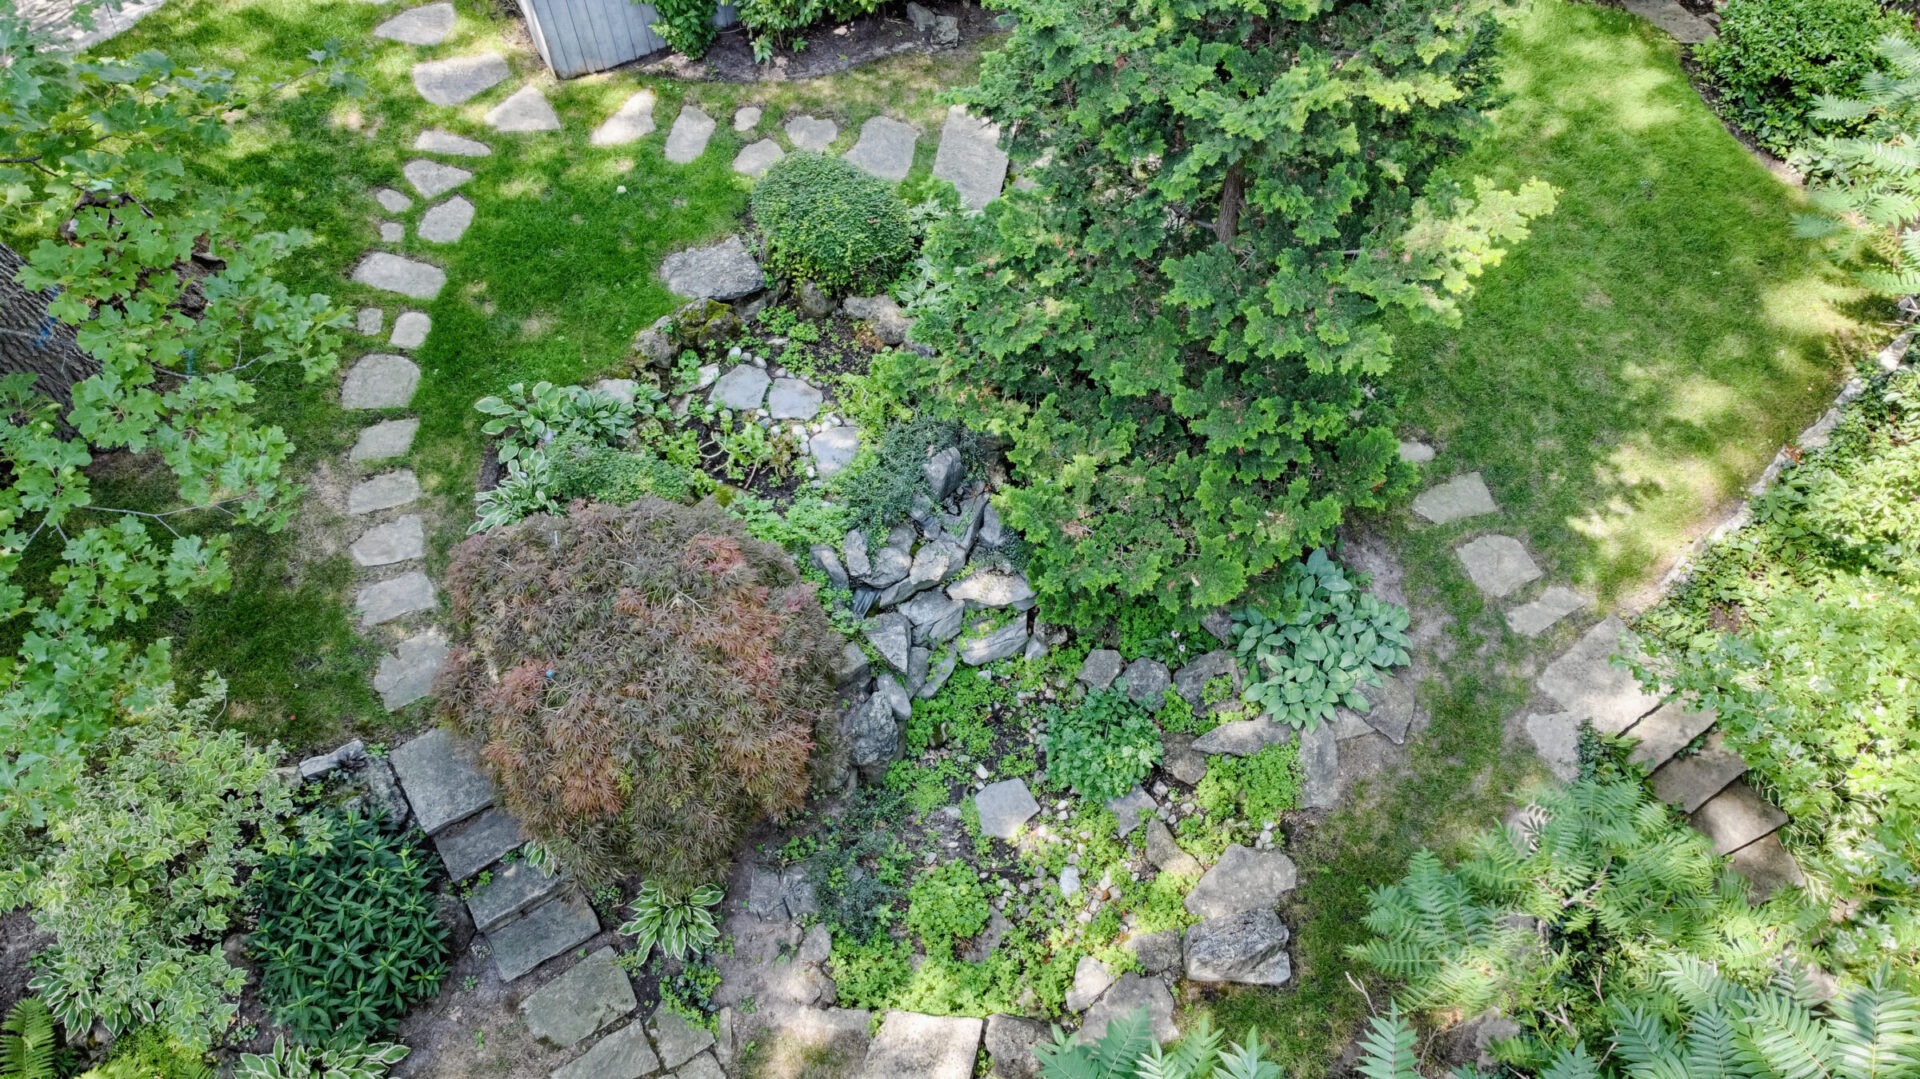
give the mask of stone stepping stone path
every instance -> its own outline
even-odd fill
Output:
[[[384,324],[384,311],[377,307],[367,307],[359,310],[356,314],[355,330],[363,336],[375,336],[379,334]]]
[[[529,1030],[543,1042],[561,1048],[571,1047],[633,1012],[638,1003],[626,973],[616,963],[614,950],[607,945],[575,963],[570,969],[523,1000],[519,1006]]]
[[[410,146],[414,151],[465,157],[482,157],[491,155],[491,149],[487,144],[440,129],[436,128],[422,131]]]
[[[500,808],[491,806],[466,820],[450,827],[436,838],[437,849],[450,878],[455,881],[465,880],[526,842],[527,837],[517,820]]]
[[[710,247],[690,249],[669,255],[662,261],[660,274],[670,291],[689,298],[728,301],[749,295],[765,287],[765,278],[761,268],[736,234]]]
[[[824,153],[838,136],[838,125],[831,120],[818,118],[808,115],[801,115],[790,118],[784,126],[784,130],[789,140],[797,150]]]
[[[357,283],[419,300],[430,300],[437,297],[446,284],[446,273],[437,266],[385,252],[369,252],[355,268],[350,278]]]
[[[407,212],[412,206],[412,199],[400,192],[389,188],[384,187],[375,189],[373,196],[383,209],[390,213],[398,214]]]
[[[388,222],[380,224],[379,233],[381,241],[385,243],[396,244],[403,242],[405,238],[405,227],[397,223]]]
[[[589,137],[590,145],[608,147],[629,144],[649,135],[656,129],[654,117],[655,95],[651,90],[641,90],[628,97],[614,114],[593,130]]]
[[[437,594],[430,580],[421,571],[411,571],[400,576],[366,586],[356,596],[355,607],[364,626],[376,626],[412,614],[433,610],[437,607]]]
[[[982,834],[1011,842],[1030,819],[1040,812],[1040,807],[1023,780],[1013,779],[989,785],[974,795],[975,806],[979,813]]]
[[[475,212],[474,204],[462,196],[455,196],[428,209],[422,217],[417,231],[421,238],[433,243],[448,244],[458,242],[472,222]]]
[[[351,410],[398,408],[408,405],[418,385],[421,371],[414,362],[402,356],[380,353],[363,356],[348,372],[343,381],[341,396],[341,407]]]
[[[892,182],[898,182],[906,178],[912,167],[918,134],[910,125],[884,116],[875,116],[864,122],[856,144],[844,155],[844,159],[875,177]]]
[[[757,127],[763,115],[763,108],[756,106],[746,106],[737,110],[733,119],[733,129],[737,132],[745,132],[750,131]]]
[[[414,417],[380,422],[363,429],[354,447],[349,453],[349,461],[356,464],[399,457],[407,454],[419,423]]]
[[[784,152],[776,141],[770,138],[758,140],[744,147],[732,162],[732,170],[743,175],[758,177],[784,156]]]
[[[1485,535],[1458,546],[1455,551],[1471,580],[1482,593],[1494,599],[1504,598],[1525,585],[1539,579],[1544,574],[1517,539],[1502,535]]]
[[[443,43],[453,31],[455,23],[454,6],[448,2],[437,2],[409,9],[380,24],[372,31],[375,37],[421,47],[434,46]]]
[[[456,166],[425,159],[415,159],[402,167],[403,174],[423,198],[434,199],[455,189],[472,178],[472,173]]]
[[[1459,476],[1424,491],[1413,500],[1412,509],[1415,514],[1433,524],[1447,524],[1473,517],[1497,513],[1499,509],[1478,471]]]
[[[412,470],[401,469],[372,477],[357,484],[348,493],[348,514],[358,516],[406,505],[416,500],[422,491]]]
[[[411,350],[417,348],[424,343],[432,325],[430,317],[423,312],[413,311],[404,311],[396,318],[389,342],[393,347]]]
[[[1545,589],[1536,599],[1509,609],[1506,614],[1506,622],[1513,631],[1527,637],[1537,637],[1566,617],[1589,606],[1590,601],[1578,592],[1560,585],[1552,585]]]
[[[418,559],[424,556],[425,538],[422,520],[417,514],[408,514],[370,529],[351,545],[350,552],[355,562],[362,567],[377,567]]]
[[[1700,44],[1715,38],[1717,34],[1712,24],[1694,14],[1672,0],[1623,0],[1622,6],[1627,10],[1647,20],[1682,44]]]
[[[506,58],[494,52],[475,55],[423,62],[413,66],[411,77],[416,90],[429,103],[441,106],[458,106],[509,78],[510,70]]]
[[[531,133],[560,130],[562,125],[554,109],[536,86],[527,84],[485,114],[484,121],[495,130],[508,133]]]
[[[373,680],[373,686],[389,711],[395,711],[429,695],[438,672],[448,657],[450,649],[439,630],[429,630],[401,642],[395,653],[382,657]]]
[[[856,428],[849,426],[827,428],[808,439],[807,449],[819,477],[825,480],[849,467],[861,449],[861,439]]]
[[[682,108],[669,132],[663,152],[667,161],[678,164],[688,164],[699,158],[704,152],[709,140],[716,129],[716,122],[698,107],[687,105]]]
[[[1000,131],[997,125],[971,115],[959,106],[951,106],[944,124],[931,173],[934,178],[946,180],[954,184],[963,206],[977,212],[999,196],[1004,186],[1008,167],[1008,155],[999,146]]]
[[[975,1060],[984,1035],[984,1020],[970,1017],[939,1017],[914,1013],[895,1011],[886,1013],[869,1049],[858,1079],[902,1079],[909,1076],[919,1079],[972,1079]]]

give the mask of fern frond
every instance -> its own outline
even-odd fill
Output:
[[[54,1018],[51,1009],[37,997],[25,997],[16,1004],[0,1027],[4,1034],[0,1039],[0,1073],[11,1079],[55,1079],[53,1055],[55,1048]]]
[[[1376,1016],[1371,1019],[1368,1031],[1359,1044],[1363,1052],[1357,1068],[1366,1079],[1418,1079],[1419,1075],[1413,1050],[1416,1040],[1414,1030],[1394,1004],[1386,1016]]]
[[[1841,991],[1831,1003],[1831,1017],[1827,1025],[1834,1039],[1839,1071],[1850,1079],[1877,1079],[1897,1075],[1909,1075],[1920,1069],[1920,999],[1875,977],[1868,985]]]
[[[1831,1063],[1836,1054],[1833,1039],[1826,1028],[1806,1007],[1781,992],[1759,994],[1750,1002],[1739,1026],[1742,1059],[1781,1079],[1827,1079],[1831,1074]]]
[[[1539,1079],[1600,1079],[1600,1070],[1598,1062],[1588,1055],[1583,1045],[1577,1043],[1570,1049],[1562,1049],[1545,1070],[1540,1073]]]

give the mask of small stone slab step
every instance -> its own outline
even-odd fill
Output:
[[[1022,779],[1011,779],[986,786],[974,796],[982,834],[1007,841],[1013,840],[1022,826],[1039,812],[1041,808]]]
[[[377,307],[363,307],[356,314],[356,331],[364,336],[375,336],[380,333],[384,322],[384,311]]]
[[[1736,780],[1693,813],[1690,818],[1692,825],[1713,840],[1714,853],[1721,855],[1731,854],[1776,831],[1788,821],[1784,813],[1764,800],[1744,782]]]
[[[685,297],[714,299],[726,302],[742,298],[765,288],[765,279],[760,267],[737,234],[711,246],[680,251],[668,256],[662,261],[660,272],[670,291]]]
[[[980,210],[1000,194],[1005,182],[1009,158],[999,145],[1000,132],[997,125],[972,116],[959,106],[951,106],[942,130],[931,175],[954,184],[963,206],[970,210]]]
[[[874,116],[863,123],[860,135],[854,146],[844,155],[844,159],[877,178],[893,182],[904,180],[912,168],[918,133],[909,125],[885,116]]]
[[[351,410],[399,408],[408,405],[418,385],[420,370],[413,361],[399,355],[374,353],[361,358],[348,372],[342,384],[340,402],[342,408]]]
[[[418,227],[418,233],[421,238],[430,242],[448,244],[457,242],[472,222],[475,212],[474,205],[464,197],[455,196],[428,209],[423,216]]]
[[[1627,736],[1639,740],[1630,757],[1634,762],[1656,770],[1672,759],[1678,752],[1712,727],[1717,720],[1717,713],[1711,709],[1695,709],[1677,695],[1625,731]]]
[[[1502,598],[1543,576],[1543,572],[1518,540],[1505,535],[1484,535],[1456,547],[1456,552],[1473,584],[1484,594],[1493,598]]]
[[[1174,1003],[1171,992],[1161,980],[1131,973],[1121,976],[1086,1014],[1076,1040],[1084,1044],[1094,1042],[1103,1037],[1108,1027],[1113,1021],[1143,1010],[1149,1018],[1154,1040],[1162,1044],[1174,1040],[1179,1033],[1173,1017]]]
[[[410,350],[417,348],[424,343],[432,325],[431,318],[423,312],[415,311],[407,311],[400,314],[396,320],[389,343],[394,347]]]
[[[732,163],[732,169],[737,173],[753,177],[760,176],[785,154],[777,142],[769,138],[751,143],[742,149]]]
[[[1214,919],[1250,910],[1273,910],[1284,895],[1297,887],[1298,869],[1286,854],[1276,851],[1257,851],[1239,844],[1229,846],[1218,862],[1201,877],[1185,899],[1185,909],[1203,919]]]
[[[1526,637],[1537,637],[1568,616],[1586,607],[1589,602],[1583,595],[1562,585],[1548,586],[1536,599],[1507,610],[1505,618],[1511,630]]]
[[[814,463],[817,475],[822,479],[827,479],[847,468],[857,455],[861,446],[861,440],[857,429],[850,426],[829,428],[813,436],[807,443],[807,450]]]
[[[655,95],[650,89],[642,89],[628,97],[616,112],[592,131],[589,141],[591,145],[605,147],[629,144],[651,134],[656,128],[654,117]]]
[[[681,109],[670,131],[664,147],[664,156],[667,161],[678,164],[690,163],[700,157],[716,127],[716,122],[699,108],[687,104]]]
[[[1622,6],[1627,10],[1647,20],[1682,44],[1695,45],[1711,40],[1717,35],[1714,27],[1673,0],[1624,0]]]
[[[714,406],[731,410],[751,412],[760,408],[772,380],[763,369],[750,364],[742,364],[724,373],[715,383],[710,393],[710,401]]]
[[[790,118],[784,126],[785,133],[794,147],[800,151],[825,152],[838,135],[838,125],[831,120],[814,117],[810,115],[801,115]]]
[[[451,33],[455,24],[455,11],[451,2],[437,2],[409,9],[379,24],[372,32],[375,37],[417,46],[431,46],[441,44]]]
[[[382,187],[374,190],[372,194],[378,204],[387,212],[396,214],[403,213],[410,209],[413,204],[412,199],[399,191],[386,187]]]
[[[1536,681],[1536,687],[1559,703],[1564,710],[1586,717],[1603,733],[1619,734],[1663,703],[1661,697],[1645,692],[1628,669],[1612,664],[1610,657],[1624,648],[1622,637],[1627,628],[1619,618],[1611,615],[1590,629],[1578,642],[1550,664]]]
[[[397,577],[366,586],[359,591],[356,597],[356,608],[364,626],[378,625],[411,614],[433,610],[437,605],[437,596],[430,581],[423,572],[413,571]]]
[[[388,757],[421,829],[430,835],[491,805],[495,797],[491,783],[479,768],[466,743],[445,728],[435,728],[394,748]]]
[[[569,881],[564,873],[548,874],[524,860],[505,865],[485,886],[476,889],[468,900],[469,911],[477,929],[482,932],[491,931],[563,889]]]
[[[450,826],[434,836],[434,843],[452,881],[459,882],[471,877],[527,842],[528,838],[518,821],[503,809],[493,805],[466,820]]]
[[[550,1079],[643,1079],[659,1071],[659,1061],[647,1043],[643,1024],[638,1019],[607,1035],[580,1057],[551,1073]]]
[[[573,1046],[630,1013],[639,1005],[628,977],[616,962],[610,945],[593,952],[522,1001],[519,1008],[531,1033],[540,1040],[561,1049]]]
[[[712,1051],[708,1051],[700,1054],[685,1064],[672,1075],[672,1079],[729,1079]]]
[[[389,522],[375,526],[363,534],[350,546],[350,553],[357,564],[364,567],[377,567],[420,558],[424,556],[424,531],[421,518],[416,514],[407,514]]]
[[[352,273],[352,280],[360,284],[416,299],[429,300],[436,298],[445,285],[446,277],[444,270],[430,264],[385,252],[371,252],[365,256]]]
[[[1698,753],[1668,761],[1657,769],[1651,777],[1652,790],[1660,800],[1676,806],[1684,813],[1692,814],[1746,773],[1747,765],[1740,755],[1726,748],[1722,739],[1716,733]]]
[[[1748,880],[1750,885],[1750,900],[1755,903],[1762,902],[1780,888],[1804,886],[1805,879],[1797,863],[1785,847],[1776,833],[1765,837],[1730,855],[1729,865]]]
[[[506,59],[498,53],[485,53],[419,63],[412,68],[411,77],[416,89],[429,103],[442,106],[459,105],[505,80],[511,74]]]
[[[504,982],[516,980],[544,962],[580,945],[600,932],[599,921],[586,898],[577,887],[571,887],[557,897],[535,907],[527,913],[486,934],[496,968]]]
[[[653,1017],[651,1024],[652,1039],[661,1059],[662,1066],[669,1069],[678,1068],[711,1048],[715,1042],[713,1034],[700,1027],[695,1026],[676,1013],[661,1008]]]
[[[562,125],[552,106],[536,86],[530,84],[518,90],[485,114],[484,121],[496,130],[507,133],[533,133],[560,130]]]
[[[420,424],[417,418],[407,418],[383,421],[364,428],[349,454],[349,462],[356,463],[389,459],[404,455],[408,450]]]
[[[399,244],[405,240],[405,225],[393,222],[382,222],[379,227],[379,234],[381,242],[393,244]]]
[[[402,642],[394,654],[383,656],[372,681],[375,691],[381,695],[384,707],[389,711],[395,711],[429,695],[436,677],[451,652],[444,637],[438,630],[428,630]]]
[[[1527,717],[1524,726],[1539,755],[1557,777],[1565,781],[1572,781],[1578,773],[1578,747],[1581,716],[1571,712],[1532,714]]]
[[[1473,517],[1498,512],[1499,508],[1495,502],[1480,473],[1476,471],[1459,476],[1424,491],[1413,500],[1412,509],[1415,514],[1434,524],[1445,524]]]
[[[437,153],[450,156],[473,157],[490,156],[491,148],[485,143],[458,135],[443,129],[431,128],[421,132],[413,142],[412,149],[418,152]]]
[[[747,106],[737,109],[733,119],[733,129],[737,132],[746,132],[755,128],[759,123],[763,115],[763,108],[756,106]]]
[[[1192,750],[1205,755],[1250,756],[1270,746],[1294,740],[1294,730],[1261,715],[1257,718],[1224,723],[1193,741]]]
[[[858,1079],[971,1079],[984,1030],[984,1020],[971,1017],[941,1017],[892,1010],[885,1015],[869,1049]]]
[[[405,505],[417,499],[422,491],[412,470],[400,469],[368,478],[349,490],[347,512],[356,516]]]
[[[402,166],[402,173],[420,194],[427,199],[433,199],[453,190],[471,179],[473,174],[468,170],[441,162],[425,159],[415,159]]]
[[[811,421],[820,412],[824,398],[821,390],[800,379],[783,378],[774,380],[766,402],[770,417],[774,419]]]
[[[1331,724],[1322,723],[1299,732],[1302,776],[1301,805],[1307,808],[1331,808],[1337,803],[1339,792],[1339,775],[1338,738]]]

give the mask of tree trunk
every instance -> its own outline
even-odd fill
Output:
[[[74,328],[58,321],[47,312],[53,294],[29,291],[18,283],[15,277],[26,262],[10,248],[0,243],[0,375],[23,373],[36,375],[35,390],[59,402],[63,413],[70,402],[72,385],[98,372],[99,364],[77,347]]]
[[[1219,212],[1214,231],[1220,243],[1230,244],[1237,235],[1238,221],[1243,202],[1245,176],[1240,162],[1236,161],[1228,170],[1222,190]]]

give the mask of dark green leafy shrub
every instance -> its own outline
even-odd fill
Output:
[[[983,930],[991,914],[989,899],[970,864],[963,859],[948,862],[921,875],[908,890],[907,926],[917,934],[929,955],[950,955],[955,943],[971,938]]]
[[[893,281],[913,255],[915,240],[906,207],[887,184],[840,158],[814,153],[795,153],[776,162],[756,183],[750,200],[755,222],[767,240],[769,264],[779,273],[813,283],[832,293],[876,291]]]
[[[432,886],[436,860],[416,846],[411,834],[386,833],[373,821],[352,813],[323,813],[324,836],[300,840],[287,854],[265,864],[252,882],[260,909],[258,926],[249,943],[261,966],[261,999],[271,1014],[298,1042],[351,1045],[391,1031],[411,1003],[436,994],[446,971],[447,932],[435,913]]]
[[[1093,691],[1073,709],[1054,709],[1045,734],[1048,779],[1054,783],[1069,786],[1089,801],[1104,802],[1121,796],[1145,778],[1162,754],[1160,733],[1151,716],[1119,690]]]
[[[801,32],[822,21],[841,22],[876,10],[880,5],[879,0],[740,0],[737,6],[741,22],[751,32],[755,61],[763,63],[770,59],[776,46],[793,45],[798,52],[806,43],[800,37]]]
[[[1884,10],[1878,0],[1729,0],[1722,10],[1718,37],[1699,46],[1695,54],[1720,97],[1721,108],[1738,127],[1777,155],[1785,156],[1818,135],[1840,133],[1845,125],[1814,120],[1812,112],[1819,96],[1851,97],[1860,90],[1863,78],[1879,68],[1874,46],[1883,36],[1911,29],[1905,17]]]
[[[1372,706],[1359,689],[1363,685],[1380,686],[1382,671],[1409,663],[1408,610],[1379,600],[1359,588],[1323,550],[1316,550],[1303,562],[1290,566],[1284,583],[1268,610],[1250,609],[1235,614],[1235,643],[1248,679],[1243,698],[1264,708],[1275,721],[1307,729],[1332,720],[1337,706],[1365,714]]]
[[[594,881],[635,873],[679,891],[719,877],[746,827],[769,815],[790,812],[804,803],[814,745],[833,713],[833,660],[842,646],[813,592],[780,548],[747,537],[739,522],[709,502],[690,507],[645,497],[623,508],[591,503],[564,517],[537,517],[470,538],[457,548],[445,578],[459,639],[438,686],[439,715],[478,742],[505,804],[564,865]]]
[[[713,21],[716,9],[715,0],[650,0],[657,16],[652,28],[669,47],[691,58],[697,59],[703,56],[719,31]]]

